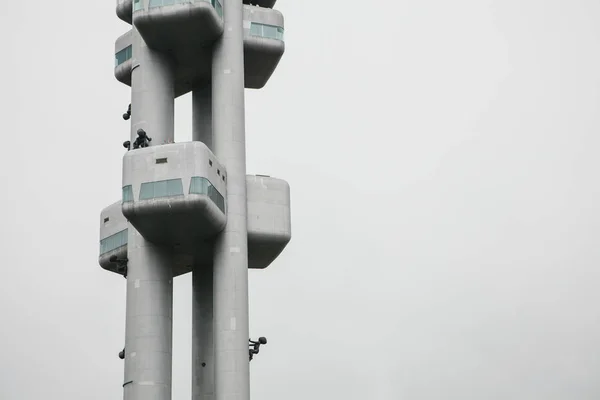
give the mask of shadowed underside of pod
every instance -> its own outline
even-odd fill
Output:
[[[149,46],[155,50],[171,55],[175,66],[174,81],[175,97],[180,96],[194,89],[203,87],[211,82],[212,66],[212,46],[217,37],[222,34],[222,25],[221,18],[210,3],[199,0],[197,2],[158,7],[151,7],[146,10],[139,10],[134,13],[134,23]],[[284,37],[284,22],[282,14],[276,10],[251,6],[244,6],[244,39],[245,87],[255,89],[263,88],[274,72],[285,50]],[[131,31],[118,38],[115,47],[116,60],[115,67],[115,78],[125,84],[131,87],[132,50],[131,52],[132,36]]]
[[[130,24],[132,23],[132,14],[133,0],[118,0],[117,3],[116,13],[119,18],[125,22],[126,22]]]
[[[133,11],[133,23],[148,46],[158,51],[170,53],[176,58],[179,54],[189,52],[202,47],[211,45],[223,32],[222,7],[219,0],[207,1],[203,0],[190,0],[183,2],[176,2],[164,0],[155,0],[150,2],[147,10],[142,7]]]
[[[252,5],[267,8],[273,8],[276,2],[276,0],[243,0],[243,3],[247,5]]]

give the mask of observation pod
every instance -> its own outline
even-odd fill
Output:
[[[123,21],[127,23],[132,24],[132,12],[133,0],[117,0],[117,4],[116,13],[119,18]]]
[[[291,239],[290,187],[288,183],[280,179],[258,175],[254,176],[250,175],[246,180],[247,184],[248,220],[248,258],[249,268],[260,269],[268,267],[281,253]]]
[[[252,6],[244,6],[244,54],[245,88],[258,89],[264,87],[275,70],[285,51],[284,36],[284,20],[283,16],[279,11],[267,8],[263,8]]]
[[[115,43],[115,67],[114,74],[117,80],[122,83],[131,86],[132,56],[132,32],[131,30],[118,38]]]
[[[248,235],[248,256],[250,269],[266,269],[284,249],[291,239],[290,187],[287,182],[280,179],[259,175],[246,176],[248,209],[247,219]],[[109,261],[112,256],[122,259],[127,258],[127,220],[122,212],[122,200],[110,205],[101,212],[100,231],[100,248],[99,263],[102,268],[122,275],[124,271],[118,268],[118,263]],[[204,263],[212,263],[212,243],[208,241],[194,244],[193,249],[182,247],[173,247],[172,254],[173,275],[178,276],[191,270],[193,261]]]
[[[170,55],[173,60],[174,68],[173,85],[176,98],[194,89],[203,87],[210,83],[212,78],[212,58],[213,44],[223,32],[222,20],[219,14],[219,2],[215,1],[216,9],[209,1],[199,0],[161,6],[163,0],[151,0],[146,11],[143,7],[135,11],[133,15],[134,24],[150,48]],[[276,10],[249,5],[244,5],[243,37],[244,41],[244,76],[246,88],[257,89],[264,87],[274,72],[285,50],[284,37],[284,19],[282,14]],[[115,78],[125,84],[131,87],[132,56],[132,30],[117,39],[115,46]],[[210,21],[206,27],[196,21],[207,17]],[[194,10],[194,13],[186,13],[186,10]],[[141,1],[133,6],[140,7]],[[171,26],[163,29],[162,24]],[[144,28],[147,32],[144,36]],[[200,30],[204,32],[202,37]]]
[[[99,263],[103,269],[123,275],[125,270],[117,263],[110,260],[115,256],[119,259],[127,259],[127,254],[128,232],[127,221],[122,214],[121,209],[121,201],[118,201],[105,208],[101,213],[100,220],[100,240]]]
[[[123,159],[123,195],[122,212],[126,219],[150,242],[160,245],[190,247],[200,242],[213,237],[225,227],[226,171],[209,149],[200,141],[148,147],[127,152]]]

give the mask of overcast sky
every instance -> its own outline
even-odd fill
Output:
[[[247,171],[287,179],[292,189],[292,242],[268,270],[250,272],[251,336],[268,336],[269,343],[251,365],[251,394],[257,400],[343,399],[348,400],[583,400],[600,398],[600,178],[600,51],[600,1],[594,0],[421,0],[388,1],[330,0],[320,2],[280,0],[277,7],[286,17],[286,55],[265,89],[246,92]],[[130,28],[116,17],[114,0],[96,1],[6,1],[0,16],[4,50],[0,70],[0,122],[4,144],[0,157],[3,273],[0,282],[0,400],[102,400],[122,398],[123,362],[116,356],[124,345],[125,280],[98,267],[99,210],[120,198],[122,142],[129,137],[129,124],[120,118],[130,100],[130,89],[114,79],[114,40]],[[191,275],[175,279],[173,400],[191,398]],[[176,141],[191,140],[191,97],[176,100]]]

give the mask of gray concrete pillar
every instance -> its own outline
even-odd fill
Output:
[[[137,137],[137,130],[140,128],[144,129],[152,140],[149,145],[159,145],[173,142],[174,138],[174,86],[173,65],[168,55],[155,52],[148,47],[134,25],[133,29],[132,44],[133,57],[132,62],[132,110],[131,139],[132,143]]]
[[[213,55],[212,83],[213,113],[213,138],[214,152],[219,161],[225,165],[227,176],[227,197],[226,202],[227,224],[224,230],[216,239],[214,258],[214,312],[215,334],[215,400],[249,400],[249,373],[248,350],[249,327],[248,314],[248,270],[247,237],[246,166],[245,145],[244,88],[243,30],[243,3],[239,0],[224,0],[224,34],[215,44]]]
[[[172,364],[172,310],[173,276],[171,262],[172,258],[169,249],[156,246],[145,240],[132,225],[128,223],[128,264],[126,318],[125,362],[124,400],[171,400]],[[133,39],[131,140],[133,145],[139,128],[144,129],[152,140],[149,145],[160,145],[174,140],[174,106],[173,69],[169,58],[150,50],[133,26]]]
[[[124,387],[124,400],[171,400],[172,362],[172,308],[173,278],[171,264],[171,257],[167,249],[155,246],[147,241],[129,224],[128,243],[128,266],[126,312],[125,366]]]
[[[215,386],[214,382],[215,376],[214,343],[213,312],[213,265],[194,265],[193,273],[192,294],[193,298],[192,317],[192,400],[213,400],[215,397]]]
[[[211,151],[213,147],[212,108],[212,87],[208,84],[206,87],[199,89],[195,89],[192,94],[192,140],[203,142]]]

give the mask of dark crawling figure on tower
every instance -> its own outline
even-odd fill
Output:
[[[255,355],[259,353],[259,349],[261,344],[263,345],[267,344],[267,339],[264,337],[260,337],[257,341],[253,341],[249,339],[249,345],[253,346],[249,349],[249,361],[252,361],[254,355]]]
[[[148,147],[149,143],[152,139],[151,138],[147,136],[146,132],[142,129],[138,129],[137,132],[138,137],[133,143],[133,149],[143,148]]]

